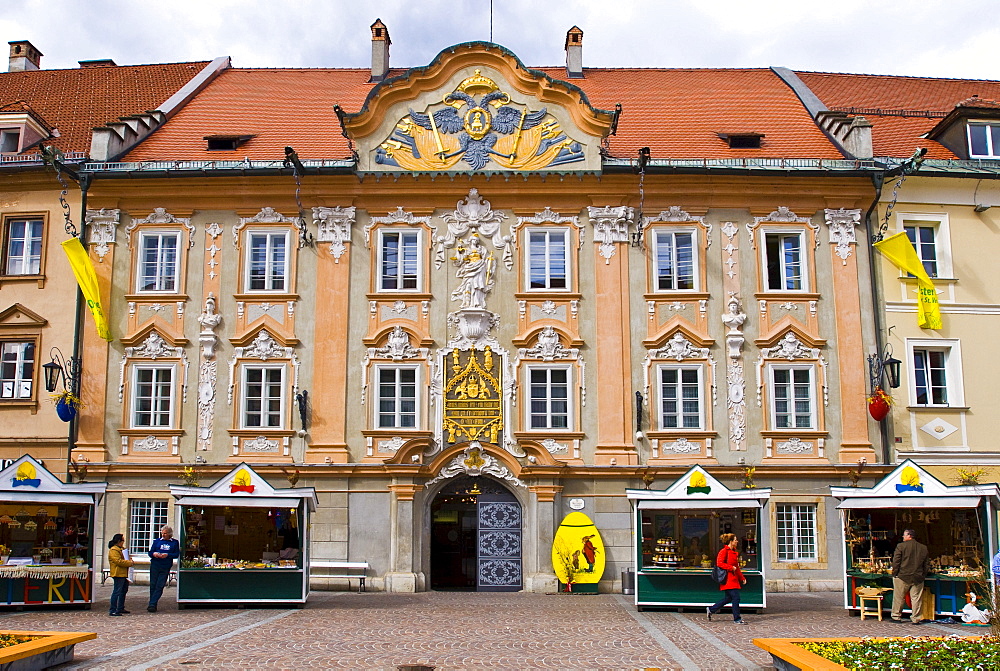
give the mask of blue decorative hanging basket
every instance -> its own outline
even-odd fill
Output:
[[[57,399],[55,406],[57,415],[63,422],[69,422],[73,420],[77,413],[77,408],[69,401],[64,397]]]

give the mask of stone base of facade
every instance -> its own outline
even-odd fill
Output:
[[[786,592],[842,592],[844,588],[843,580],[824,580],[820,579],[814,580],[770,579],[766,581],[766,590],[773,593]]]
[[[425,591],[427,590],[424,573],[400,572],[389,572],[384,577],[384,590],[390,592],[411,593]]]

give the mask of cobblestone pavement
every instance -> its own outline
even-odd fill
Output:
[[[754,637],[880,635],[982,634],[985,629],[955,625],[930,624],[918,626],[851,617],[842,609],[840,593],[772,594],[766,612],[745,615],[751,626],[735,626],[727,612],[707,623],[704,612],[636,611],[630,597],[619,595],[576,595],[433,592],[413,594],[314,592],[304,609],[176,609],[173,587],[166,590],[158,613],[145,612],[146,587],[134,585],[125,604],[133,614],[119,618],[108,618],[107,608],[111,585],[97,587],[93,610],[0,611],[1,629],[95,631],[99,638],[77,645],[75,661],[55,668],[67,669],[395,669],[403,665],[426,665],[441,670],[474,669],[770,669],[770,656],[751,644]]]

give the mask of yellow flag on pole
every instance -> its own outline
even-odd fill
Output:
[[[916,277],[918,288],[918,324],[919,328],[936,329],[942,329],[942,324],[937,293],[931,280],[905,232],[900,232],[874,244],[875,248],[886,258],[898,268]]]
[[[103,339],[109,341],[113,340],[108,323],[105,317],[101,303],[97,276],[86,250],[78,238],[74,237],[61,243],[90,310],[94,318],[98,334]]]

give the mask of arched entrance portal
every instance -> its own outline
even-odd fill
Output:
[[[443,590],[486,591],[519,591],[522,587],[522,522],[521,507],[515,496],[497,481],[487,477],[459,476],[450,481],[435,497],[431,505],[431,589]]]

